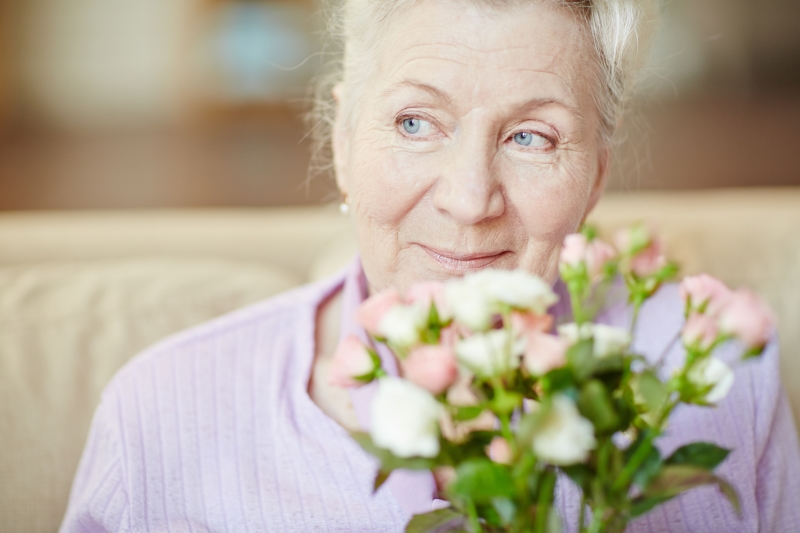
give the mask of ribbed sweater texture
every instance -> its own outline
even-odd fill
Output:
[[[60,533],[95,532],[364,532],[402,532],[411,516],[440,506],[431,473],[395,472],[378,492],[371,491],[378,464],[308,397],[307,388],[314,357],[315,318],[318,305],[332,292],[344,288],[342,333],[364,334],[352,320],[352,312],[366,295],[363,272],[357,259],[347,271],[323,282],[305,286],[179,334],[140,354],[118,373],[106,389],[94,417]],[[694,489],[630,523],[629,533],[800,532],[800,448],[789,405],[780,383],[777,343],[771,343],[762,359],[738,365],[732,393],[715,408],[680,407],[671,419],[668,434],[658,442],[664,454],[690,441],[709,441],[734,450],[717,471],[737,488],[743,508],[740,518],[716,488]],[[682,324],[682,304],[675,287],[667,286],[642,309],[634,348],[651,359],[667,352],[666,373],[682,359],[679,346],[668,348]],[[566,478],[558,481],[557,502],[567,532],[576,531],[580,495]],[[350,395],[363,426],[373,390],[367,386]],[[629,310],[621,304],[604,311],[603,321],[622,326],[630,320]]]

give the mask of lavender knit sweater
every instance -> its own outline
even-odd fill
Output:
[[[357,260],[346,274],[289,292],[173,337],[146,351],[121,370],[108,386],[98,407],[74,483],[61,533],[114,531],[129,532],[401,532],[411,515],[439,506],[431,474],[396,472],[375,495],[370,491],[377,463],[311,401],[306,391],[314,355],[315,309],[326,296],[344,286],[344,332],[364,333],[347,318],[364,297],[364,276]],[[715,409],[687,407],[675,412],[669,434],[658,443],[666,453],[690,440],[707,440],[735,450],[718,471],[735,485],[742,501],[744,515],[738,519],[725,499],[713,489],[695,489],[630,524],[630,532],[800,532],[800,450],[788,403],[780,385],[777,349],[772,345],[761,360],[738,367],[733,392]],[[681,305],[675,287],[666,287],[645,307],[636,336],[637,349],[652,358],[660,354],[681,325]],[[561,481],[557,496],[567,531],[574,531],[578,513],[578,495],[568,482]],[[369,385],[351,395],[363,425],[373,391]],[[610,308],[604,318],[610,323],[626,323],[626,308]],[[667,367],[681,356],[678,347],[669,352]]]

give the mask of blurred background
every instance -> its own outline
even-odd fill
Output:
[[[321,28],[317,0],[272,1],[256,0],[0,0],[0,210],[221,206],[263,206],[320,204],[337,198],[329,177],[308,178],[310,148],[303,119],[308,81],[320,70]],[[667,0],[650,83],[637,105],[639,118],[627,128],[629,141],[620,151],[611,186],[616,189],[688,189],[736,186],[800,186],[800,3],[796,0]]]

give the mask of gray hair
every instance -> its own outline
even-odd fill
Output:
[[[601,120],[599,135],[610,144],[628,104],[639,84],[657,22],[658,0],[464,0],[499,8],[537,1],[548,1],[573,11],[583,21],[594,48],[599,76],[595,98]],[[414,4],[420,0],[326,0],[330,4],[325,14],[328,21],[328,47],[333,59],[327,62],[326,72],[316,82],[313,107],[309,115],[312,129],[310,134],[314,142],[312,170],[327,172],[331,167],[331,150],[330,141],[337,108],[331,93],[334,86],[340,83],[345,87],[346,101],[340,102],[346,123],[351,124],[360,93],[374,64],[372,56],[388,23],[397,12]]]

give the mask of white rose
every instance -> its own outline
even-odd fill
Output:
[[[495,312],[484,292],[479,285],[467,282],[464,278],[448,282],[445,287],[445,297],[454,319],[474,331],[482,331],[489,328],[492,317]]]
[[[391,307],[385,314],[379,324],[379,333],[391,343],[400,346],[410,346],[420,341],[420,330],[425,326],[427,318],[427,311],[418,306],[397,304]]]
[[[585,461],[590,451],[596,447],[593,424],[581,416],[572,400],[563,395],[559,394],[553,397],[551,406],[533,440],[533,450],[539,458],[553,465],[565,466]]]
[[[558,326],[557,329],[559,336],[572,345],[576,344],[579,340],[591,338],[591,324],[584,323],[579,330],[577,323],[568,323]]]
[[[438,421],[444,411],[442,405],[427,391],[405,380],[388,376],[378,381],[378,389],[371,407],[371,424],[370,435],[375,445],[388,450],[398,457],[435,457],[439,452],[439,430]]]
[[[623,352],[630,344],[632,339],[629,333],[626,329],[600,324],[583,323],[579,329],[576,323],[568,323],[558,327],[558,334],[572,346],[580,340],[594,338],[593,355],[598,358],[603,358]]]
[[[458,341],[455,348],[458,359],[467,369],[482,377],[487,377],[502,374],[512,369],[519,368],[520,358],[524,350],[525,344],[524,338],[512,338],[506,330],[493,330],[486,333],[479,333]]]
[[[521,270],[508,270],[486,269],[465,277],[465,281],[481,286],[489,300],[495,304],[501,304],[520,309],[530,310],[539,314],[544,314],[550,306],[558,301],[558,297],[553,291],[550,285],[540,278]]]
[[[726,397],[734,382],[734,372],[725,362],[713,357],[709,357],[696,363],[692,369],[688,372],[687,377],[696,387],[705,387],[712,386],[712,388],[707,394],[704,399],[707,403],[716,403]]]
[[[631,343],[631,337],[628,331],[623,328],[614,327],[602,324],[594,324],[592,329],[594,340],[594,355],[599,358],[604,358],[610,355],[622,353]]]

